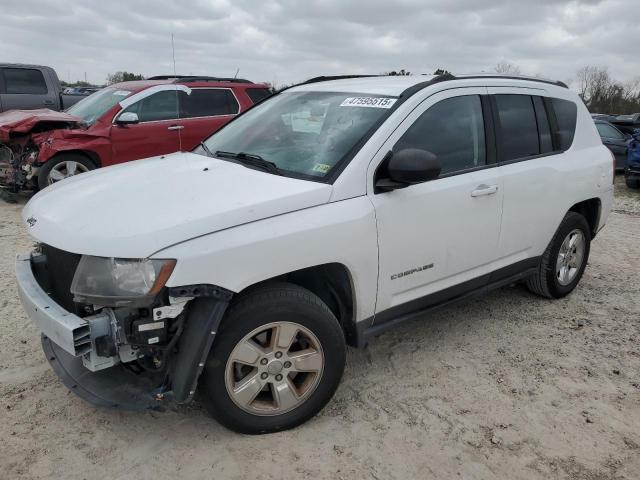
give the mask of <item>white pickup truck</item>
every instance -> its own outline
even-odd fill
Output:
[[[429,310],[470,295],[522,280],[536,293],[553,299],[568,295],[577,285],[587,264],[591,240],[604,225],[612,204],[614,163],[580,98],[560,83],[520,77],[442,76],[319,78],[283,91],[242,114],[190,153],[177,153],[95,171],[59,182],[36,195],[23,210],[26,229],[39,244],[35,251],[17,258],[17,280],[24,309],[43,334],[43,349],[54,370],[74,393],[98,405],[153,409],[164,401],[189,402],[197,391],[210,413],[227,427],[240,432],[265,433],[294,427],[312,417],[330,400],[343,374],[346,345],[362,347],[388,328],[418,315],[427,320]]]

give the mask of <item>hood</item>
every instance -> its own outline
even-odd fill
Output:
[[[0,142],[8,142],[11,136],[18,134],[24,135],[30,133],[65,128],[79,127],[82,122],[81,118],[62,112],[58,112],[48,109],[39,109],[35,110],[12,110],[0,114]]]
[[[99,169],[58,182],[35,195],[24,208],[23,217],[27,230],[36,240],[69,252],[108,257],[145,258],[168,246],[210,233],[273,216],[327,203],[333,190],[330,185],[273,175],[230,162],[191,153],[177,153]]]

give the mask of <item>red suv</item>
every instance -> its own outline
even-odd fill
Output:
[[[42,188],[61,179],[96,168],[173,152],[191,150],[235,116],[270,94],[269,86],[240,79],[205,77],[174,77],[160,76],[145,80],[114,84],[95,93],[63,112],[55,112],[48,110],[10,111],[0,115],[0,184],[11,187],[15,191],[22,188],[37,187]]]

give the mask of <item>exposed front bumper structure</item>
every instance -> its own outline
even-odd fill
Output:
[[[62,349],[73,356],[80,356],[90,351],[91,347],[90,331],[88,322],[74,314],[67,311],[54,302],[40,286],[37,281],[31,267],[31,255],[18,255],[16,262],[16,275],[19,294],[23,308],[34,324],[43,334],[50,338]]]
[[[92,351],[90,324],[87,320],[67,311],[52,300],[39,284],[32,270],[30,255],[19,255],[16,261],[16,274],[18,289],[22,305],[35,326],[42,332],[42,345],[47,359],[56,373],[67,387],[82,398],[98,406],[120,407],[127,409],[144,409],[157,408],[163,395],[158,395],[161,389],[164,376],[145,371],[138,375],[120,363],[108,369],[92,372],[84,366],[83,357]]]
[[[120,361],[97,355],[96,338],[118,330],[112,309],[104,308],[97,314],[82,318],[59,305],[43,288],[34,274],[34,265],[39,256],[19,255],[16,261],[16,276],[20,298],[25,311],[35,325],[42,333],[42,345],[47,359],[56,373],[68,388],[82,398],[95,405],[128,409],[150,409],[159,408],[162,401],[189,402],[193,397],[201,373],[218,328],[232,294],[218,287],[204,288],[207,286],[180,287],[176,294],[198,290],[204,298],[196,298],[190,301],[189,314],[181,334],[177,340],[175,352],[171,351],[169,368],[159,371],[152,371],[135,366],[134,357],[128,364],[122,356],[123,352],[134,352],[129,344],[120,345]]]

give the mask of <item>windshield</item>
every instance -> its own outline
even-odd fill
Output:
[[[282,174],[320,180],[328,176],[331,172],[389,109],[396,102],[395,98],[349,93],[323,92],[285,92],[263,102],[229,124],[204,142],[206,148],[198,147],[194,153],[207,154],[224,157],[231,153],[239,153],[256,156],[268,162],[273,162]],[[215,155],[220,151],[224,155]]]
[[[66,110],[67,113],[82,118],[87,125],[91,125],[115,105],[131,94],[129,90],[122,90],[111,88],[105,88],[83,99]]]

